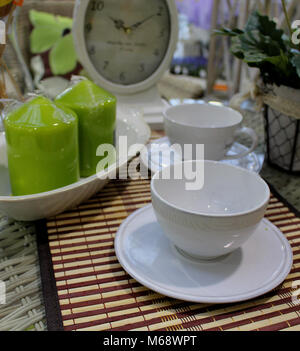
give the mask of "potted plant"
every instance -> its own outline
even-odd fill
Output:
[[[267,157],[269,164],[273,165],[279,168],[292,173],[300,173],[300,46],[293,43],[294,35],[287,14],[286,15],[289,31],[289,36],[282,30],[277,28],[276,23],[266,16],[261,15],[259,12],[255,11],[250,16],[244,30],[238,29],[230,29],[224,28],[215,32],[219,34],[231,37],[231,51],[233,55],[247,63],[249,67],[253,67],[258,68],[260,74],[259,79],[256,83],[256,99],[264,105],[264,116],[266,133]],[[283,6],[286,14],[285,5],[283,1]]]

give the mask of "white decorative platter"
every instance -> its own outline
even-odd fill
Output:
[[[0,133],[0,211],[14,219],[24,221],[33,221],[54,216],[75,206],[88,199],[103,188],[108,183],[109,173],[106,179],[101,179],[95,175],[81,180],[68,186],[51,191],[34,195],[22,196],[11,196],[11,192],[7,164],[5,146],[5,135]],[[146,145],[149,140],[151,135],[151,130],[140,115],[132,113],[131,114],[118,111],[116,139],[120,136],[127,136],[128,148],[134,144]],[[126,159],[118,160],[109,172],[115,172],[115,170],[126,166],[131,157],[129,155]]]

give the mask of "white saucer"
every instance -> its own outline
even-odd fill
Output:
[[[163,137],[152,142],[148,144],[146,149],[141,152],[140,158],[143,165],[154,173],[160,170],[164,167],[170,164],[169,156],[171,147],[168,137]],[[226,163],[244,168],[257,173],[261,171],[263,165],[264,159],[264,155],[258,155],[253,152],[242,158],[234,160],[223,160],[219,162]],[[229,151],[227,155],[234,155],[239,154],[246,151],[247,147],[236,142],[235,142]],[[181,157],[173,149],[174,153],[174,157],[171,163],[178,161],[181,161]]]
[[[115,240],[115,251],[121,265],[135,280],[147,287],[163,295],[182,300],[200,303],[231,303],[255,298],[272,290],[282,283],[291,270],[293,259],[292,250],[287,240],[279,230],[267,220],[263,219],[257,230],[244,246],[227,256],[213,261],[198,261],[182,256],[164,235],[156,220],[151,204],[132,214],[123,222],[118,231]]]

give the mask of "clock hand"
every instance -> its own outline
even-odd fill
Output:
[[[118,20],[111,17],[108,17],[114,22],[116,29],[120,30],[121,28],[126,34],[130,34],[131,30],[131,28],[130,27],[126,27],[123,20]]]
[[[149,20],[158,15],[156,14],[149,16],[143,20],[136,23],[130,27],[129,28],[133,30],[134,29],[136,29]]]
[[[124,21],[120,19],[114,19],[113,17],[109,16],[110,19],[114,22],[116,29],[121,30],[119,29],[123,29],[123,30],[126,34],[130,34],[132,30],[134,30],[136,29],[149,20],[157,15],[158,14],[154,14],[154,15],[149,16],[143,20],[138,22],[133,25],[129,27],[126,27]]]
[[[124,25],[124,21],[119,19],[115,19],[109,16],[110,19],[114,22],[116,29],[120,30],[121,29],[125,30],[126,29]]]

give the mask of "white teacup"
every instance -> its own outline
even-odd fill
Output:
[[[181,253],[197,259],[211,259],[228,254],[241,247],[254,232],[264,215],[268,205],[270,194],[269,188],[265,181],[258,175],[242,168],[214,161],[193,160],[180,162],[165,168],[154,175],[151,182],[152,202],[157,219],[165,234]],[[179,167],[187,169],[191,164],[195,169],[201,162],[204,167],[204,186],[197,190],[188,190],[185,184],[189,181],[185,176],[178,178],[164,179],[162,172],[170,171],[170,174],[175,174]]]
[[[196,145],[204,145],[204,159],[219,161],[225,159],[237,159],[245,156],[252,152],[256,147],[258,143],[258,137],[252,128],[241,127],[243,116],[237,111],[227,107],[208,104],[183,104],[168,108],[164,114],[165,131],[172,145],[179,144],[182,151],[183,159],[187,160],[196,159],[203,159],[203,156],[196,153]],[[252,144],[250,148],[239,154],[231,156],[226,155],[239,134],[247,134],[252,140]],[[192,145],[192,153],[187,152],[186,145]]]

